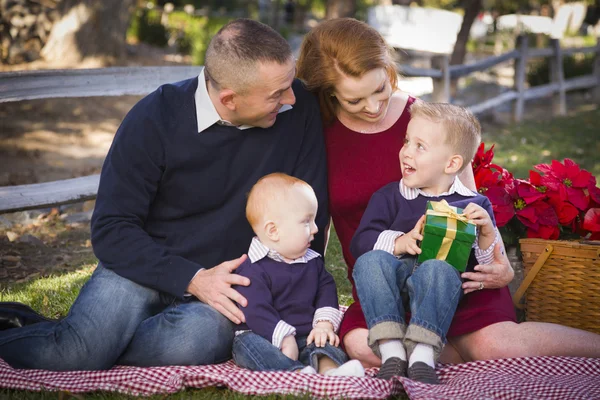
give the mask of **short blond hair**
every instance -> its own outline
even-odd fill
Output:
[[[248,198],[246,206],[246,215],[247,219],[254,230],[258,227],[274,204],[279,204],[286,201],[289,190],[296,185],[304,186],[313,191],[312,187],[304,181],[298,178],[288,175],[284,173],[276,172],[264,176],[257,181],[248,194]]]
[[[436,123],[440,123],[444,128],[446,132],[446,136],[445,143],[451,146],[454,152],[455,152],[463,157],[463,164],[459,172],[463,170],[473,159],[481,140],[481,126],[477,118],[466,108],[446,103],[432,103],[418,100],[413,103],[410,109],[411,118],[415,118],[420,117]]]

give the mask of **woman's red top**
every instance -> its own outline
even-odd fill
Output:
[[[355,261],[349,250],[351,239],[360,222],[363,213],[372,194],[384,185],[401,179],[401,174],[398,154],[404,142],[407,126],[410,119],[409,108],[415,99],[410,97],[404,110],[397,122],[387,130],[373,134],[363,134],[350,130],[337,120],[333,125],[325,129],[325,139],[327,152],[330,211],[335,229],[341,243],[344,258],[348,267],[348,279],[352,282],[354,302],[346,312],[340,330],[340,338],[353,329],[367,327],[358,299],[352,277],[352,272]],[[455,336],[473,332],[497,322],[506,321],[517,321],[508,288],[500,289],[489,289],[473,292],[465,296],[459,305],[447,336]]]

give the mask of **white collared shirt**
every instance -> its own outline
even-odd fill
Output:
[[[206,79],[203,68],[198,77],[198,86],[195,93],[195,101],[198,133],[202,132],[216,123],[228,126],[234,126],[241,130],[252,128],[254,126],[246,125],[235,126],[232,123],[221,118],[212,102],[207,90]],[[285,104],[279,109],[278,114],[292,109],[291,105]]]
[[[251,244],[248,251],[248,255],[251,263],[255,263],[255,262],[267,257],[276,261],[281,262],[286,262],[282,256],[276,251],[271,249],[266,246],[255,236],[252,240]],[[306,263],[315,258],[319,257],[321,255],[313,250],[309,248],[304,256],[300,257],[289,262],[291,264],[302,263]]]

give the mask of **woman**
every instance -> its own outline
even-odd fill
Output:
[[[410,116],[408,110],[415,99],[397,90],[396,66],[392,55],[393,51],[377,31],[360,21],[345,18],[325,21],[308,33],[303,42],[297,66],[298,76],[319,99],[323,119],[328,162],[330,210],[348,268],[348,276],[353,286],[353,296],[355,300],[346,313],[340,329],[340,337],[345,349],[351,358],[359,359],[365,367],[378,366],[382,363],[367,345],[367,326],[358,301],[352,278],[354,260],[349,251],[349,245],[371,195],[383,185],[401,179],[397,156],[403,143]],[[518,325],[507,285],[515,275],[499,244],[495,249],[495,260],[493,264],[475,267],[477,272],[464,273],[463,291],[468,294],[459,305],[448,334],[448,343],[439,359],[445,363],[457,363],[475,360],[544,355],[600,357],[600,335],[554,324],[527,322]],[[475,186],[472,171],[468,168],[461,176],[461,181],[475,191]]]

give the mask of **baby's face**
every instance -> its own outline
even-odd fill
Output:
[[[303,185],[295,185],[289,192],[285,203],[281,203],[277,205],[276,214],[280,216],[278,219],[277,224],[280,239],[277,250],[283,257],[292,260],[300,257],[306,254],[311,242],[318,231],[315,221],[318,206],[317,199],[312,189]]]

